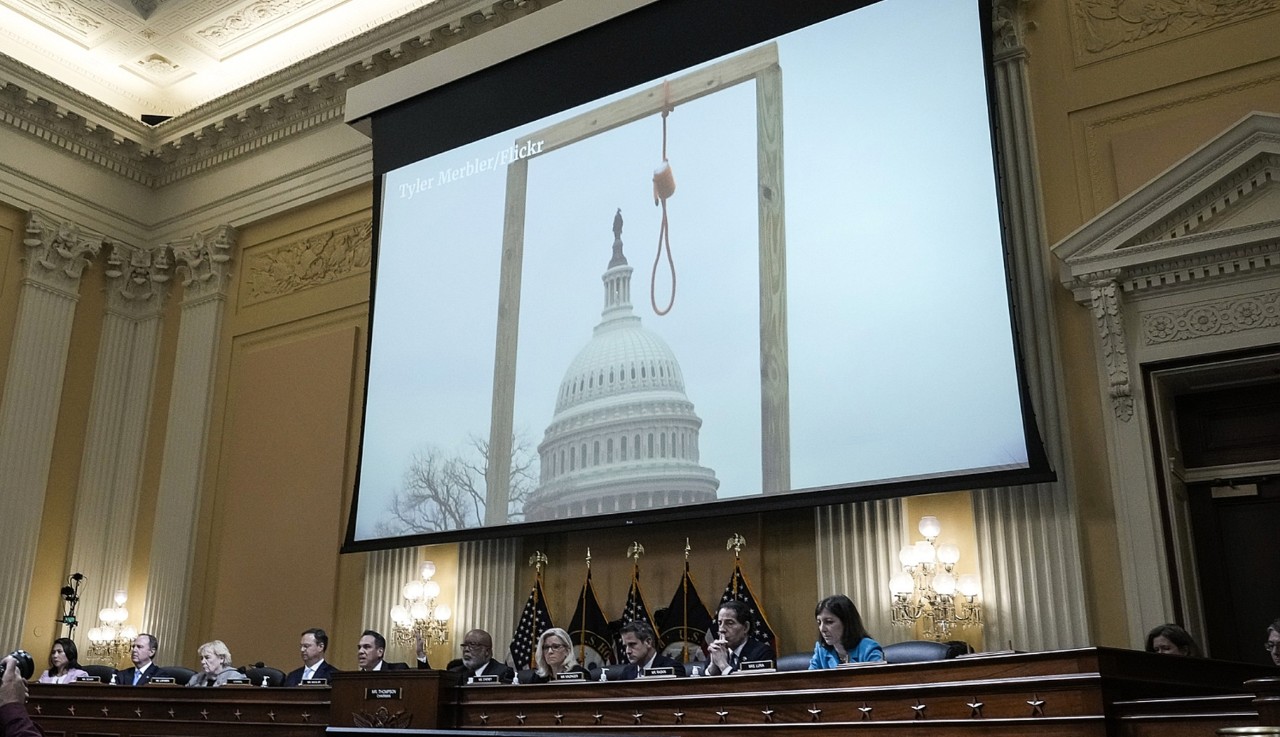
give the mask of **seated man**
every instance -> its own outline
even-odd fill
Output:
[[[313,628],[304,631],[301,635],[299,646],[303,667],[290,672],[285,678],[283,686],[299,686],[305,681],[315,679],[322,679],[328,681],[338,670],[326,661],[325,656],[329,639],[324,629]]]
[[[773,652],[767,644],[750,638],[751,627],[748,608],[744,602],[734,600],[722,603],[717,613],[717,621],[720,638],[709,644],[708,651],[708,662],[705,671],[707,675],[726,675],[737,671],[740,662],[768,660],[773,659]]]
[[[134,666],[117,672],[115,676],[115,683],[119,685],[145,685],[154,677],[164,675],[159,667],[155,665],[154,658],[158,649],[158,641],[155,636],[147,633],[140,633],[130,647],[130,658]]]
[[[469,679],[480,676],[497,675],[500,683],[511,683],[515,676],[513,669],[498,661],[492,657],[492,639],[489,633],[480,629],[473,629],[465,635],[462,645],[462,664],[451,669],[463,676],[464,682]]]
[[[360,671],[409,670],[407,663],[383,661],[386,645],[385,638],[379,633],[373,630],[365,630],[358,642],[357,651],[357,663]]]
[[[1275,665],[1280,666],[1280,618],[1276,618],[1269,626],[1267,630],[1267,639],[1264,647],[1269,653],[1272,660]]]
[[[621,639],[628,662],[617,680],[627,680],[634,679],[642,675],[645,669],[660,667],[672,667],[677,676],[686,676],[684,665],[660,653],[656,646],[656,636],[651,627],[643,621],[632,621],[621,628]]]

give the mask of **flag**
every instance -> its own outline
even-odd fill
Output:
[[[772,649],[775,657],[779,651],[776,637],[746,578],[741,569],[740,561],[735,561],[735,568],[720,600],[720,604],[733,600],[745,602],[749,612],[751,631],[750,637],[766,644]],[[717,628],[713,617],[710,631],[712,638],[718,637]]]
[[[688,561],[686,561],[684,574],[668,606],[654,613],[658,625],[657,630],[662,641],[666,643],[665,654],[686,663],[705,660],[706,634],[713,625],[711,616],[698,594],[690,573]]]
[[[643,621],[655,630],[656,645],[660,650],[662,646],[661,637],[656,635],[656,628],[645,603],[640,589],[638,563],[633,566],[633,576],[623,613],[621,618],[611,623],[611,632],[616,645],[616,662],[626,662],[626,654],[621,642],[620,628],[633,621]]]
[[[510,656],[516,670],[536,667],[535,655],[538,641],[541,634],[553,626],[543,592],[541,570],[536,575],[534,584],[515,629],[515,633],[509,647]]]
[[[590,568],[588,566],[586,580],[583,587],[568,631],[578,651],[578,660],[585,668],[592,664],[601,665],[615,662],[614,653],[609,634],[608,622],[593,587]]]

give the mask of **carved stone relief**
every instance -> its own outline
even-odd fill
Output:
[[[1134,408],[1124,328],[1120,302],[1119,286],[1114,279],[1095,282],[1090,289],[1091,307],[1101,348],[1103,361],[1107,372],[1108,392],[1116,418],[1127,423],[1132,417]]]
[[[311,236],[251,254],[246,259],[243,287],[242,304],[249,305],[272,298],[333,282],[368,270],[371,262],[372,242],[372,219],[367,218],[359,222],[331,231]]]
[[[1085,64],[1143,49],[1208,30],[1251,19],[1280,9],[1280,0],[1075,0],[1072,7],[1075,56],[1078,63]]]
[[[104,271],[111,283],[108,293],[109,304],[113,310],[135,314],[146,314],[159,308],[163,303],[166,285],[172,278],[173,262],[167,248],[162,246],[151,249],[142,249],[119,243],[111,243]]]
[[[230,279],[232,252],[236,243],[236,231],[231,226],[219,226],[203,233],[198,233],[187,239],[169,244],[179,272],[183,277],[184,303],[207,296],[223,294]]]
[[[1148,313],[1142,316],[1143,339],[1147,345],[1156,345],[1252,330],[1280,327],[1280,291],[1272,290],[1224,299],[1180,306],[1171,309]]]
[[[84,270],[103,245],[103,238],[98,234],[83,233],[77,224],[64,221],[52,222],[49,217],[36,210],[29,212],[23,243],[26,249],[25,264],[25,274],[28,279],[54,289],[65,290],[72,295],[77,293],[78,285]]]

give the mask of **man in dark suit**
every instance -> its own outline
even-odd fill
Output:
[[[130,658],[133,663],[133,667],[118,671],[115,676],[115,684],[120,685],[145,685],[154,677],[163,675],[160,668],[153,662],[158,649],[158,639],[153,635],[141,632],[131,645]]]
[[[283,682],[283,686],[299,686],[304,681],[318,679],[329,681],[334,673],[339,671],[326,661],[325,656],[329,639],[324,629],[313,628],[302,632],[299,644],[303,667],[290,672]]]
[[[656,645],[656,635],[650,626],[642,621],[632,621],[621,628],[621,639],[628,661],[618,680],[630,680],[641,676],[648,668],[672,667],[676,676],[685,676],[686,672],[683,664],[659,652]]]
[[[373,630],[366,630],[362,634],[357,647],[357,663],[361,671],[408,670],[409,667],[407,663],[383,661],[386,645],[386,640],[381,634]]]
[[[705,671],[707,675],[726,675],[737,671],[740,663],[747,661],[771,660],[774,656],[772,650],[767,644],[750,638],[750,613],[744,602],[732,600],[721,604],[716,616],[719,635],[719,639],[711,642],[708,648],[708,662]]]
[[[515,676],[513,669],[492,657],[492,639],[489,633],[480,629],[473,629],[465,635],[462,645],[462,664],[451,669],[454,672],[461,674],[465,681],[479,676],[496,675],[500,683],[511,683]]]

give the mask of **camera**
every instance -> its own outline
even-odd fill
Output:
[[[30,654],[24,650],[18,649],[9,654],[9,657],[13,658],[16,664],[17,670],[24,680],[28,680],[34,675],[34,662]]]

